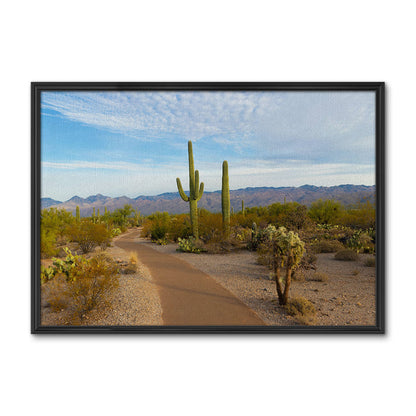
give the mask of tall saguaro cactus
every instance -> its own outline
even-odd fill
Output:
[[[222,207],[223,227],[225,235],[228,236],[230,229],[230,197],[229,184],[228,165],[228,161],[223,161],[222,170]]]
[[[203,194],[204,188],[204,184],[202,181],[199,185],[199,171],[194,169],[194,164],[192,146],[192,142],[188,140],[188,149],[189,171],[189,198],[183,190],[180,179],[176,178],[177,185],[179,193],[181,197],[185,202],[189,202],[190,206],[190,217],[193,235],[197,239],[199,238],[198,221],[198,214],[197,203],[201,198]]]
[[[80,209],[78,205],[76,207],[76,222],[79,223],[80,221]]]

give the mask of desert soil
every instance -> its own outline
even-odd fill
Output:
[[[309,280],[316,271],[311,270],[305,271],[305,281],[292,281],[290,292],[290,297],[304,297],[313,303],[317,312],[315,325],[330,326],[339,326],[352,325],[362,326],[375,325],[376,313],[375,301],[376,283],[374,267],[368,267],[364,265],[366,259],[373,256],[361,254],[359,261],[335,261],[333,253],[317,254],[318,259],[316,272],[328,274],[328,282],[318,282]],[[171,244],[160,246],[137,237],[141,244],[147,245],[160,252],[165,253],[185,261],[208,274],[236,296],[254,311],[268,325],[297,325],[296,319],[287,315],[283,309],[278,305],[275,282],[269,279],[269,270],[264,266],[258,265],[256,253],[242,251],[226,254],[196,254],[176,252],[177,244]]]
[[[130,251],[136,251],[139,257],[139,268],[135,275],[120,275],[120,286],[111,299],[111,306],[97,309],[87,315],[82,325],[175,325],[197,324],[205,325],[211,318],[211,324],[238,325],[262,325],[290,326],[298,325],[297,320],[289,315],[278,305],[274,280],[269,280],[269,269],[258,264],[256,254],[245,250],[226,254],[194,254],[177,252],[177,243],[160,246],[141,238],[138,231],[134,230],[124,234],[113,241],[113,245],[107,252],[118,261],[128,261]],[[304,297],[313,303],[317,311],[315,325],[329,326],[375,325],[375,293],[376,289],[375,268],[365,266],[363,262],[372,255],[360,255],[359,261],[336,261],[332,253],[318,255],[316,271],[328,275],[328,282],[311,281],[314,270],[306,271],[304,281],[292,281],[290,297]],[[231,320],[217,321],[222,314],[202,314],[197,302],[210,303],[212,298],[223,298],[216,306],[219,313],[224,307],[231,308],[232,312],[226,314]],[[44,306],[42,310],[42,325],[68,325],[68,318],[64,312],[54,312]],[[193,280],[192,287],[180,288],[190,275],[182,280],[180,270],[190,266],[193,275],[198,275],[199,279]],[[179,293],[182,303],[189,303],[193,297],[197,299],[187,313],[174,303]],[[172,270],[166,270],[166,264],[168,258]],[[237,310],[241,316],[239,321],[235,322]],[[168,256],[156,256],[162,254]]]

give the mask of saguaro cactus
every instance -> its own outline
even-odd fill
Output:
[[[189,202],[190,206],[190,217],[193,235],[197,239],[199,238],[198,221],[198,212],[197,203],[201,198],[203,194],[204,188],[204,184],[202,181],[199,185],[199,171],[194,169],[194,164],[192,146],[192,142],[188,140],[188,149],[189,171],[189,198],[183,190],[180,179],[176,178],[177,185],[179,193],[181,197],[185,202]]]
[[[96,221],[96,214],[95,207],[93,207],[92,222],[95,223]]]
[[[228,165],[228,161],[223,161],[222,170],[222,207],[223,227],[225,235],[228,237],[230,229],[230,199],[229,184]]]
[[[244,216],[245,215],[245,211],[244,200],[242,200],[242,215]]]
[[[76,222],[79,223],[80,221],[80,209],[78,205],[76,207]]]

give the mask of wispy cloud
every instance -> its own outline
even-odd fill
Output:
[[[81,187],[106,194],[111,187],[113,194],[124,193],[136,196],[139,188],[144,195],[175,190],[175,177],[180,176],[184,180],[187,176],[187,159],[186,140],[197,142],[194,148],[195,161],[208,190],[218,190],[222,159],[228,159],[230,167],[230,184],[232,188],[250,186],[282,186],[301,185],[305,183],[333,185],[342,183],[373,184],[375,167],[375,98],[373,93],[365,92],[63,92],[42,92],[42,122],[43,128],[42,173],[49,188],[55,190],[64,185],[78,194]]]
[[[373,156],[367,151],[370,146],[374,147],[375,121],[374,94],[364,92],[175,92],[43,92],[42,97],[43,112],[98,128],[122,133],[141,140],[160,141],[175,145],[178,139],[197,141],[203,139],[234,148],[238,151],[245,147],[264,155],[281,158],[302,158],[306,153],[310,159],[347,161],[352,152],[364,161]]]

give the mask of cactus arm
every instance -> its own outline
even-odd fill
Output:
[[[197,170],[195,170],[195,179],[194,186],[193,199],[198,200],[199,200],[199,171]]]
[[[181,197],[185,202],[189,202],[189,198],[184,192],[182,187],[181,182],[179,178],[176,178],[177,185],[179,193]]]
[[[201,181],[198,194],[198,198],[197,200],[198,202],[201,198],[203,194],[204,190],[204,183],[202,182]]]

